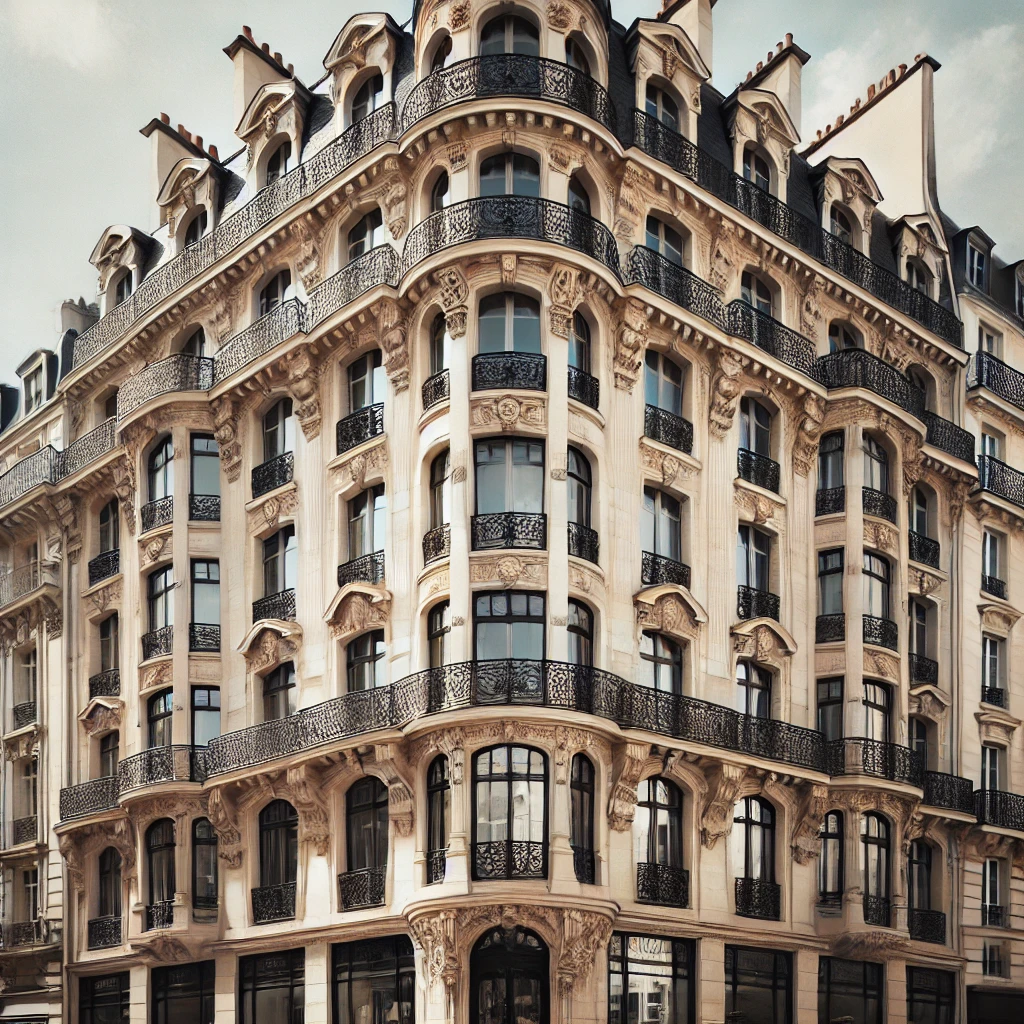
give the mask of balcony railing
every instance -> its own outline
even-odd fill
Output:
[[[87,943],[88,949],[97,949],[115,947],[122,944],[122,919],[119,915],[96,918],[89,920],[87,926]]]
[[[195,391],[208,391],[213,384],[214,374],[214,360],[210,358],[184,353],[177,353],[166,358],[147,365],[123,383],[117,391],[117,419],[119,423],[150,401],[166,394]]]
[[[597,531],[581,523],[569,522],[567,526],[567,532],[568,554],[597,564],[599,553],[599,537]]]
[[[423,383],[421,391],[423,409],[427,410],[450,398],[450,375],[448,369],[444,369],[427,378]]]
[[[746,917],[770,920],[779,920],[781,915],[781,886],[777,883],[757,878],[735,877],[735,902],[737,915]]]
[[[815,643],[820,644],[845,641],[845,614],[843,612],[817,616],[815,622]]]
[[[188,516],[190,522],[219,522],[221,517],[221,495],[210,495],[189,493]]]
[[[10,922],[0,925],[0,949],[10,949],[20,947],[48,945],[58,941],[60,933],[59,929],[52,929],[50,921],[40,918],[35,920]]]
[[[306,329],[306,308],[300,300],[293,298],[284,302],[229,339],[218,351],[214,360],[214,382],[219,383],[247,364],[265,355],[279,345]]]
[[[338,874],[340,905],[343,911],[384,905],[385,899],[386,867],[375,867],[355,870]]]
[[[118,802],[119,789],[117,776],[107,776],[64,788],[60,792],[60,820],[67,821],[102,812],[116,807]]]
[[[981,701],[1001,708],[1005,708],[1007,704],[1006,689],[996,686],[981,685]]]
[[[626,266],[626,283],[638,283],[664,297],[675,304],[714,324],[727,331],[730,327],[730,319],[727,310],[713,286],[689,270],[674,263],[652,249],[642,246],[635,246],[628,254]]]
[[[288,483],[293,479],[294,471],[294,452],[285,452],[253,468],[251,476],[253,498],[256,498]]]
[[[981,922],[982,926],[991,927],[1005,927],[1008,920],[1007,908],[1000,905],[983,903],[981,906]]]
[[[376,551],[358,557],[338,566],[337,573],[337,581],[339,588],[353,582],[363,582],[373,584],[380,584],[384,582],[385,574],[385,560],[383,551]]]
[[[884,519],[894,524],[898,523],[898,506],[895,498],[887,493],[868,487],[862,487],[862,507],[864,514]]]
[[[828,773],[834,776],[851,775],[865,775],[923,787],[925,772],[924,759],[920,753],[902,745],[863,737],[848,737],[828,742]]]
[[[259,924],[291,919],[295,918],[296,892],[296,882],[252,888],[251,895],[254,924]]]
[[[12,716],[13,728],[17,730],[28,726],[37,723],[38,719],[38,712],[37,703],[35,700],[19,702],[12,707]]]
[[[38,838],[38,817],[34,814],[13,819],[11,823],[10,836],[11,845],[19,845],[36,842]]]
[[[385,243],[366,252],[320,284],[309,293],[309,302],[306,312],[306,329],[311,329],[342,309],[360,295],[376,287],[383,285],[397,286],[400,274],[399,255],[393,246]],[[360,124],[371,118],[365,118]]]
[[[424,565],[449,557],[451,540],[450,525],[446,523],[427,532],[422,540]]]
[[[507,389],[546,391],[546,355],[514,351],[479,354],[472,358],[472,391]]]
[[[171,899],[167,901],[161,901],[145,907],[145,915],[144,930],[148,931],[152,930],[169,928],[173,926],[174,920],[174,903]]]
[[[944,912],[911,908],[908,912],[908,924],[911,939],[943,945],[946,941],[946,916]]]
[[[89,678],[89,690],[90,700],[99,697],[115,697],[120,695],[120,669],[115,667],[96,674]]]
[[[547,843],[516,840],[500,840],[474,843],[472,849],[473,877],[478,880],[501,879],[541,879],[547,876]]]
[[[897,369],[880,358],[862,349],[848,349],[817,357],[815,374],[819,381],[830,390],[854,387],[866,389],[876,394],[916,417],[923,418],[924,408],[924,395]]]
[[[991,456],[979,455],[977,461],[979,476],[979,489],[990,491],[1021,507],[1024,507],[1024,473]]]
[[[296,620],[296,592],[293,588],[276,593],[253,601],[253,623],[266,619],[274,619],[292,621]]]
[[[926,426],[926,442],[967,463],[975,464],[975,438],[970,432],[931,412],[925,411],[923,415]]]
[[[212,653],[219,652],[221,648],[221,628],[219,624],[197,623],[189,623],[189,652],[194,653],[210,652]]]
[[[168,745],[146,749],[119,762],[117,779],[119,796],[143,787],[166,782],[204,782],[207,776],[205,765],[205,748],[188,745]]]
[[[384,407],[382,402],[358,410],[339,420],[336,426],[336,453],[340,455],[384,432]]]
[[[845,511],[846,503],[846,490],[844,486],[820,489],[816,492],[815,507],[815,516],[823,516],[841,513]]]
[[[445,880],[447,857],[447,849],[428,851],[426,857],[426,878],[427,884],[441,883]]]
[[[685,908],[689,906],[689,872],[685,869],[657,863],[639,862],[637,866],[637,902],[674,907]]]
[[[580,369],[570,366],[568,370],[568,397],[573,399],[595,410],[599,408],[600,387],[598,378]]]
[[[908,531],[909,551],[910,559],[937,569],[940,565],[940,545],[938,541],[913,531]]]
[[[980,824],[988,824],[1024,832],[1024,796],[1013,793],[994,790],[980,790],[975,792],[975,814]]]
[[[56,566],[47,562],[34,562],[0,575],[0,608],[26,597],[45,585],[59,587],[59,572]]]
[[[688,454],[692,453],[693,441],[693,425],[684,418],[671,412],[648,404],[645,408],[644,436],[655,440]]]
[[[575,878],[582,884],[596,884],[596,868],[594,851],[590,849],[572,846]]]
[[[897,623],[889,619],[870,615],[863,615],[863,642],[887,648],[893,650],[898,650],[898,628]]]
[[[996,577],[982,574],[981,581],[981,590],[1002,600],[1006,599],[1007,590],[1005,581]]]
[[[974,813],[973,787],[971,781],[951,774],[926,770],[924,778],[924,790],[923,805],[938,807],[970,814]]]
[[[655,586],[667,584],[678,585],[689,589],[691,580],[691,570],[689,566],[679,561],[648,551],[643,551],[641,563],[641,582],[643,586]]]
[[[502,195],[475,198],[456,203],[433,213],[409,231],[404,248],[402,260],[403,273],[424,259],[451,246],[481,240],[498,240],[516,238],[544,241],[576,250],[602,263],[617,276],[620,272],[617,241],[611,231],[602,223],[583,212],[549,200],[526,196]]]
[[[934,684],[938,682],[938,662],[923,655],[909,653],[909,666],[910,680],[915,683],[930,683]]]
[[[863,898],[863,919],[866,924],[883,927],[891,927],[891,901],[888,897],[865,894]]]
[[[144,661],[153,658],[171,654],[173,649],[173,625],[168,625],[143,634],[141,641]]]
[[[143,505],[140,511],[141,529],[143,533],[171,524],[173,520],[173,496],[167,496],[162,498],[154,500]]]
[[[799,333],[767,314],[742,301],[735,300],[728,305],[729,329],[731,334],[745,339],[782,362],[799,370],[809,377],[815,377],[816,352],[813,343]]]
[[[103,580],[118,574],[120,569],[119,549],[115,548],[102,553],[89,561],[88,566],[88,573],[89,587],[93,586]]]
[[[546,548],[546,515],[541,513],[504,512],[472,516],[471,524],[472,550],[503,549],[501,548],[542,550]]]
[[[968,372],[967,389],[984,387],[1005,401],[1024,410],[1024,374],[990,353],[979,351],[972,356]]]
[[[780,613],[780,601],[779,596],[773,593],[741,584],[737,589],[737,616],[739,620],[746,620],[754,618],[766,617],[778,621]]]
[[[742,479],[774,492],[778,493],[780,482],[780,465],[769,457],[741,447],[737,453],[737,475]]]

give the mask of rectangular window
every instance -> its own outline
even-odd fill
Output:
[[[304,1024],[304,948],[285,951],[245,957],[239,959],[239,1024]],[[379,1024],[376,1019],[371,1024]]]
[[[884,975],[882,965],[877,963],[846,960],[833,957],[820,957],[818,972],[818,1021],[850,1020],[860,1024],[882,1024],[884,1018],[883,979]]]
[[[917,1024],[956,1024],[956,974],[950,972],[918,967],[907,967],[907,1020]]]
[[[79,979],[79,1012],[78,1017],[80,1024],[128,1024],[130,1009],[130,973],[124,972],[119,974],[98,976],[84,976]]]
[[[201,963],[177,964],[170,966],[153,968],[151,976],[152,1004],[152,1024],[214,1024],[214,1005],[215,961],[210,960]]]
[[[818,465],[818,490],[829,490],[844,486],[844,450],[845,436],[841,430],[824,435],[821,439],[819,446]]]
[[[983,945],[983,956],[982,961],[983,975],[993,977],[1003,977],[1005,973],[1002,944],[986,940]]]
[[[910,603],[910,652],[916,655],[927,657],[929,652],[928,635],[928,613],[927,606],[920,601],[911,598]]]
[[[99,631],[100,635],[100,671],[105,672],[119,668],[119,619],[116,612],[100,623]]]
[[[733,1013],[744,1021],[772,1024],[792,1024],[791,998],[791,954],[760,949],[746,948],[726,945],[725,953],[726,1020]]]
[[[386,515],[387,511],[384,485],[380,484],[359,494],[349,502],[348,549],[348,558],[352,560],[384,549]]]
[[[25,411],[26,415],[32,412],[42,404],[43,398],[43,369],[41,365],[24,379],[25,397]]]
[[[983,634],[982,641],[982,687],[992,689],[1002,689],[1004,674],[1003,667],[1003,646],[1004,642],[1001,638],[988,634]]]
[[[818,680],[817,685],[817,729],[824,734],[826,741],[841,739],[844,735],[843,720],[843,678],[837,678]]]
[[[411,941],[408,936],[396,936],[332,945],[332,967],[334,986],[334,1024],[414,1024],[415,996],[415,976],[414,953]]]
[[[968,278],[971,284],[980,289],[984,289],[985,285],[986,259],[986,254],[969,242],[968,247]]]
[[[220,470],[219,447],[217,441],[210,435],[193,434],[190,439],[190,493],[194,495],[220,496]]]
[[[166,567],[151,573],[148,579],[148,606],[149,628],[151,632],[173,624],[173,593],[174,589],[173,570],[171,566]]]
[[[1002,349],[1001,343],[1002,339],[1001,334],[983,323],[979,323],[978,332],[978,350],[993,356],[999,359]]]
[[[983,430],[981,437],[981,453],[982,455],[1000,459],[1002,451],[1002,442],[1000,436]]]
[[[193,623],[212,624],[220,624],[220,594],[219,561],[193,560],[191,565],[192,573],[192,619]]]
[[[543,512],[544,486],[544,445],[539,441],[490,439],[475,442],[475,480],[476,514],[481,515],[506,512],[539,513]]]
[[[193,744],[197,746],[206,746],[210,740],[220,735],[220,687],[192,687],[191,720]]]
[[[297,572],[297,546],[294,526],[290,525],[284,527],[263,542],[264,596],[270,596],[295,587]]]
[[[36,702],[38,675],[38,657],[36,648],[32,647],[21,654],[19,658],[19,671],[18,690],[15,700],[16,704]]]
[[[1001,875],[1001,865],[999,860],[995,858],[988,858],[984,861],[982,873],[982,926],[991,925],[1000,926],[1005,923],[1002,918],[1001,887],[1000,883]]]
[[[545,594],[514,591],[475,594],[474,606],[475,650],[477,660],[509,659],[540,660],[544,658],[545,642]]]
[[[1000,539],[998,535],[986,529],[983,535],[983,574],[994,579],[1002,579],[1000,553]]]
[[[694,972],[695,956],[695,941],[620,933],[613,933],[609,947],[608,1024],[689,1024],[696,1021]]]
[[[769,591],[771,538],[766,534],[749,525],[740,525],[738,532],[737,555],[737,584],[765,592]]]
[[[828,615],[841,614],[843,610],[843,593],[844,549],[836,549],[818,553],[818,591],[819,615]]]
[[[21,790],[19,801],[19,817],[29,817],[36,816],[38,812],[38,761],[36,757],[28,757],[21,762],[20,784]]]
[[[16,903],[15,911],[16,919],[22,922],[34,922],[38,920],[40,907],[39,900],[39,875],[37,866],[21,870],[20,875],[21,888]]]
[[[1001,748],[986,744],[981,747],[982,758],[981,765],[981,786],[982,790],[1001,791]]]

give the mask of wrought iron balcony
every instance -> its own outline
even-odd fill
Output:
[[[471,522],[472,550],[503,549],[523,549],[542,550],[546,548],[546,515],[541,513],[504,512],[472,516]]]
[[[982,574],[981,581],[981,590],[1002,600],[1006,600],[1007,589],[1005,581],[996,577]]]
[[[53,483],[59,476],[59,467],[61,456],[50,444],[20,460],[0,477],[0,506],[10,503],[32,490],[36,486]]]
[[[144,504],[140,510],[141,528],[143,533],[171,524],[173,520],[173,496],[167,496]]]
[[[207,776],[205,765],[205,747],[186,745],[168,745],[146,749],[119,762],[117,779],[119,796],[143,787],[168,782],[204,782]]]
[[[764,617],[770,618],[778,621],[780,613],[780,600],[778,595],[745,585],[740,585],[737,589],[737,617],[741,620]]]
[[[339,420],[336,426],[336,453],[340,455],[365,442],[384,433],[384,407],[382,402],[358,410]]]
[[[38,839],[38,817],[34,814],[13,819],[11,823],[10,836],[11,845],[16,846],[31,843],[35,843]]]
[[[384,551],[376,551],[356,558],[338,566],[337,573],[338,586],[342,587],[350,583],[359,582],[374,584],[384,583],[385,573]]]
[[[897,623],[889,619],[868,615],[863,615],[863,642],[887,648],[895,651],[898,650],[898,628]]]
[[[909,551],[910,559],[937,569],[940,565],[940,546],[939,542],[914,531],[908,531]]]
[[[620,272],[617,243],[611,231],[602,223],[583,212],[549,200],[526,196],[502,195],[475,198],[456,203],[433,213],[409,232],[404,248],[402,262],[403,273],[424,259],[450,246],[482,240],[518,238],[549,242],[576,250],[602,263],[617,276]]]
[[[979,455],[977,461],[979,476],[979,489],[989,491],[1019,506],[1024,508],[1024,473],[991,456]]]
[[[546,355],[522,352],[496,352],[476,355],[472,361],[472,390],[477,391],[513,388],[523,390],[546,391]]]
[[[924,790],[923,805],[938,807],[970,814],[974,814],[974,802],[972,781],[950,774],[926,770],[924,778]]]
[[[823,516],[841,513],[845,511],[846,503],[846,490],[844,486],[821,489],[816,491],[815,508],[815,516]]]
[[[848,737],[827,742],[828,773],[834,776],[853,775],[865,775],[923,787],[925,772],[924,759],[920,753],[902,745],[861,737]]]
[[[1004,709],[1007,705],[1007,694],[1004,688],[997,686],[991,686],[983,685],[981,688],[981,701]]]
[[[103,552],[88,562],[88,578],[90,587],[103,580],[118,574],[120,570],[119,548]]]
[[[288,483],[293,479],[294,471],[294,452],[285,452],[253,468],[251,476],[253,498],[256,498]]]
[[[124,382],[117,391],[117,419],[119,423],[150,401],[165,394],[195,391],[208,391],[212,385],[214,377],[214,360],[210,358],[184,353],[176,353],[166,358],[147,365]]]
[[[196,522],[219,522],[221,517],[221,495],[210,495],[189,493],[189,521]]]
[[[106,776],[61,789],[60,794],[60,821],[67,821],[99,813],[116,807],[118,803],[119,789],[117,776]]]
[[[911,683],[930,683],[934,684],[938,682],[938,662],[923,655],[909,653],[909,670]]]
[[[451,541],[450,530],[450,524],[447,523],[429,531],[424,535],[422,543],[424,564],[426,565],[450,556],[450,545]]]
[[[114,947],[122,945],[122,919],[119,915],[96,918],[89,920],[87,926],[87,947],[89,950]]]
[[[28,596],[40,588],[47,585],[56,587],[60,585],[58,567],[48,562],[34,562],[0,575],[0,607],[4,607]]]
[[[815,643],[820,644],[844,641],[846,633],[845,626],[845,614],[841,612],[832,614],[816,616],[815,625]]]
[[[869,390],[916,417],[922,418],[924,410],[924,395],[907,378],[894,367],[880,358],[862,349],[847,349],[821,356],[816,361],[816,378],[830,390],[854,387]]]
[[[728,307],[730,333],[745,339],[782,362],[799,370],[809,377],[815,378],[816,353],[814,344],[798,332],[786,326],[769,315],[740,300],[734,300]]]
[[[340,906],[344,911],[384,905],[385,899],[386,867],[355,870],[338,874]]]
[[[160,656],[171,655],[173,648],[173,625],[168,625],[143,634],[141,641],[144,661]]]
[[[967,386],[969,390],[974,388],[983,387],[1008,403],[1024,411],[1024,374],[990,353],[979,350],[972,356],[968,372]]]
[[[444,369],[427,378],[423,383],[421,392],[423,409],[427,410],[450,398],[450,375],[448,369]]]
[[[214,380],[216,384],[226,379],[247,364],[265,355],[284,342],[307,329],[306,320],[306,307],[297,299],[293,298],[284,302],[229,339],[218,351],[214,359]]]
[[[975,794],[975,814],[980,824],[988,824],[1024,832],[1024,796],[1013,793],[994,790],[977,790]]]
[[[654,250],[643,246],[636,246],[628,253],[626,267],[626,283],[638,283],[662,296],[675,304],[728,331],[731,325],[728,309],[722,302],[715,288],[691,271],[672,262]]]
[[[1009,917],[1006,907],[1000,905],[983,903],[981,906],[981,922],[982,926],[991,927],[1006,927]]]
[[[0,949],[11,949],[20,947],[49,945],[59,941],[60,930],[51,928],[51,924],[47,919],[40,918],[35,920],[25,921],[16,921],[0,925]]]
[[[597,531],[585,525],[574,522],[568,522],[567,530],[568,554],[597,564],[599,552],[599,539]]]
[[[887,897],[865,894],[863,898],[863,919],[866,924],[883,927],[891,927],[891,900]]]
[[[593,850],[580,847],[572,846],[575,878],[582,884],[596,884],[596,872],[595,855]]]
[[[189,623],[189,652],[194,653],[210,652],[212,653],[219,652],[221,648],[221,628],[219,624],[197,623]]]
[[[296,882],[252,888],[251,895],[254,924],[259,924],[291,919],[295,918],[296,892]]]
[[[779,489],[780,479],[780,465],[768,457],[741,447],[737,453],[737,475],[742,479],[777,493]]]
[[[639,862],[637,866],[637,902],[674,907],[685,908],[689,906],[689,872],[685,869],[657,863]]]
[[[692,453],[693,439],[693,425],[684,418],[668,411],[648,404],[645,408],[644,436],[655,440],[688,454]]]
[[[89,688],[90,700],[99,697],[115,697],[120,695],[120,669],[115,667],[96,674],[89,678]]]
[[[515,840],[500,840],[491,842],[474,843],[472,849],[473,878],[477,880],[502,879],[539,879],[547,877],[547,843]]]
[[[585,72],[560,62],[523,54],[499,54],[470,58],[433,72],[411,90],[403,107],[401,121],[403,131],[430,114],[467,100],[495,97],[521,97],[542,100],[568,107],[601,124],[613,134],[617,133],[614,105],[604,88]]]
[[[348,264],[334,275],[328,278],[309,293],[305,330],[309,330],[318,325],[361,295],[373,288],[385,285],[397,286],[400,274],[399,255],[392,245],[385,243],[370,250]]]
[[[296,592],[293,588],[276,593],[253,601],[253,623],[266,619],[274,619],[292,621],[296,620]]]
[[[145,914],[144,931],[171,928],[174,922],[174,903],[172,899],[168,901],[160,901],[145,907]]]
[[[781,915],[781,886],[777,883],[757,878],[735,877],[735,896],[736,914],[740,916],[770,920],[779,920]]]
[[[447,849],[427,851],[426,860],[426,878],[427,884],[442,883],[445,879],[447,856]]]
[[[975,464],[975,438],[970,432],[927,410],[922,414],[926,425],[926,442],[969,464]]]
[[[911,908],[908,912],[908,923],[911,940],[921,941],[939,944],[946,944],[946,916],[944,912]]]
[[[12,716],[13,728],[17,730],[28,726],[37,723],[38,719],[38,715],[37,702],[34,700],[21,702],[13,706],[12,711]]]
[[[898,506],[895,498],[887,493],[868,487],[862,487],[862,506],[864,514],[884,519],[894,524],[898,523]]]
[[[598,378],[580,369],[570,366],[568,370],[568,397],[578,401],[587,406],[596,410],[599,406],[600,387]]]
[[[691,580],[691,570],[688,565],[668,557],[647,551],[643,551],[641,565],[641,582],[643,586],[654,586],[668,584],[678,585],[689,589]]]

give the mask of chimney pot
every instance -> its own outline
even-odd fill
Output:
[[[832,129],[832,125],[829,123],[826,127],[825,131],[826,135],[831,133]]]
[[[821,130],[819,128],[816,133],[816,137],[819,141],[822,138],[823,134]]]
[[[766,63],[770,63],[772,60],[774,55],[774,51],[768,51],[766,57]]]
[[[287,66],[287,70],[289,74],[293,74],[294,69],[294,65],[290,62]]]
[[[923,60],[928,54],[924,51],[920,53],[916,54],[914,59],[915,63]]]
[[[215,144],[210,144],[208,151],[210,156],[215,160],[219,160],[219,155],[218,148]]]
[[[836,119],[836,128],[840,127],[845,121],[845,117],[843,114],[839,114]]]
[[[269,55],[270,51],[268,42],[264,42],[261,46],[261,48],[264,53]]]
[[[763,62],[758,62],[756,66],[756,71],[759,72],[762,70],[764,65]]]
[[[199,149],[203,150],[203,141],[202,136],[196,135],[194,139],[195,144]]]
[[[753,77],[753,73],[750,71],[748,71],[746,77],[746,81],[748,81]]]
[[[906,73],[908,67],[907,64],[900,64],[899,68],[900,78]]]
[[[868,85],[867,96],[869,102],[875,98],[876,92],[876,88],[874,84]]]
[[[179,135],[186,136],[187,134],[186,129],[180,122],[177,126],[177,131]]]
[[[776,43],[776,53],[781,53],[781,52],[783,48],[783,44],[781,41]]]
[[[787,47],[793,45],[793,33],[789,32],[785,34],[785,43]]]
[[[247,25],[243,25],[242,30],[243,30],[243,34],[250,42],[255,42],[252,32],[251,28]]]
[[[160,121],[164,124],[170,124],[170,119],[168,114],[164,112],[160,112]]]
[[[274,58],[277,63],[282,64],[282,56],[280,52],[275,51],[273,55]]]

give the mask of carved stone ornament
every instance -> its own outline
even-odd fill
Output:
[[[414,805],[413,788],[409,781],[410,776],[408,767],[401,758],[397,744],[375,744],[374,749],[374,763],[387,784],[389,796],[388,800],[389,820],[394,823],[396,831],[401,837],[409,837],[412,833],[414,822]]]
[[[945,581],[942,576],[919,567],[913,566],[908,568],[908,589],[913,594],[921,596],[928,596],[940,588]]]
[[[473,583],[499,580],[506,588],[518,583],[530,583],[543,585],[546,579],[546,559],[535,556],[505,555],[494,558],[472,559],[470,563],[470,578]]]
[[[452,999],[452,993],[459,978],[461,967],[456,934],[456,912],[452,910],[442,910],[426,915],[409,922],[414,941],[423,949],[428,981],[431,986],[442,983],[447,991],[448,999]]]
[[[457,141],[449,144],[446,149],[446,153],[450,170],[455,173],[465,168],[468,154],[468,149],[465,142]]]
[[[234,808],[227,798],[223,786],[209,790],[207,815],[218,836],[218,857],[223,860],[229,868],[237,868],[241,866],[244,850],[242,835]]]
[[[983,630],[1007,637],[1020,616],[1018,612],[1008,605],[991,603],[984,603],[977,606]]]
[[[894,527],[886,523],[865,518],[863,524],[864,547],[882,551],[896,558],[899,552],[898,543],[898,533]]]
[[[540,430],[546,429],[547,421],[546,399],[506,394],[498,397],[473,399],[470,404],[470,418],[472,427],[500,427],[504,432],[524,428]]]
[[[590,568],[571,562],[568,568],[569,588],[587,594],[604,591],[604,580],[600,573]]]
[[[281,788],[281,795],[285,794],[297,811],[299,827],[299,842],[313,845],[318,855],[326,856],[330,846],[331,835],[328,812],[318,774],[311,764],[305,764],[287,769],[285,786]]]
[[[24,758],[32,756],[39,757],[40,741],[38,726],[33,727],[20,732],[16,735],[5,737],[3,741],[4,753],[4,759],[9,762],[19,761]]]
[[[320,372],[321,368],[314,362],[310,350],[306,345],[290,351],[284,358],[284,364],[287,374],[288,390],[293,399],[295,415],[298,419],[306,440],[310,441],[319,436],[322,419],[321,405],[319,396]]]
[[[145,569],[170,556],[171,552],[171,533],[169,531],[153,537],[142,543],[140,551],[140,568]]]
[[[748,767],[723,763],[709,775],[709,790],[701,818],[701,844],[708,849],[713,849],[719,838],[726,836],[731,832],[734,816],[734,807],[740,789],[747,777]]]
[[[696,640],[699,632],[699,622],[693,608],[689,606],[679,594],[667,593],[660,596],[652,603],[638,596],[634,601],[635,607],[636,623],[638,630],[653,630],[684,638],[689,642]]]
[[[833,940],[831,950],[832,955],[851,960],[885,961],[903,958],[906,950],[906,942],[900,934],[892,931],[849,931],[841,933]]]
[[[863,653],[865,674],[879,677],[894,683],[898,683],[900,678],[900,664],[898,656],[879,650],[865,648]]]
[[[257,535],[276,528],[281,519],[288,519],[295,515],[298,505],[297,489],[293,482],[288,485],[288,489],[271,495],[263,500],[256,507],[249,510],[248,515],[248,530],[251,535]]]
[[[631,829],[638,797],[637,788],[651,751],[651,744],[628,742],[616,748],[614,763],[614,778],[609,799],[608,814],[609,825],[614,831],[625,832]]]
[[[140,691],[147,691],[153,688],[172,685],[173,679],[173,664],[169,659],[146,667],[140,674]]]
[[[379,315],[380,336],[379,341],[384,358],[384,367],[389,379],[397,392],[405,391],[409,382],[409,354],[407,342],[407,324],[398,305],[393,299],[385,298],[380,302]]]
[[[829,807],[829,788],[823,785],[811,784],[801,802],[795,819],[791,847],[793,858],[799,864],[804,865],[820,853],[820,832],[825,815]]]
[[[639,453],[641,466],[645,473],[667,486],[681,486],[693,478],[696,471],[696,463],[685,459],[678,454],[669,454],[642,439],[639,443]]]
[[[263,673],[286,661],[293,659],[298,649],[297,639],[293,637],[284,637],[274,629],[264,628],[249,646],[245,654],[249,664],[249,670],[254,673]]]
[[[330,622],[330,634],[333,639],[343,640],[374,628],[382,628],[387,625],[391,604],[390,596],[385,593],[372,596],[360,590],[349,592],[341,601]]]
[[[460,31],[469,25],[471,13],[471,5],[470,0],[457,0],[449,6],[448,19],[449,28],[454,32]]]
[[[238,415],[235,403],[229,398],[224,397],[213,400],[212,406],[214,421],[214,436],[218,444],[221,466],[229,483],[237,481],[241,470],[241,445],[237,439]]]
[[[571,328],[573,312],[580,299],[579,271],[564,264],[556,263],[553,267],[549,280],[548,289],[550,300],[549,316],[552,333],[560,337],[568,338]]]
[[[163,934],[147,932],[144,938],[134,938],[131,943],[133,951],[144,964],[152,966],[177,962],[185,963],[195,960],[198,955],[199,943],[195,942],[190,946],[181,938]]]
[[[818,442],[825,413],[825,402],[822,397],[809,392],[804,398],[799,416],[799,421],[792,450],[794,470],[800,475],[807,476],[816,462]]]
[[[637,381],[642,364],[644,349],[647,341],[648,321],[647,308],[638,300],[629,298],[624,305],[622,323],[617,334],[613,359],[613,369],[616,388],[631,392]]]
[[[734,499],[736,506],[746,514],[740,518],[759,525],[763,525],[778,518],[784,507],[782,503],[749,488],[738,482],[735,487]]]
[[[741,375],[742,363],[738,355],[726,348],[719,348],[717,364],[712,383],[712,390],[709,414],[709,423],[712,434],[716,437],[724,437],[731,428],[742,389]]]
[[[563,31],[570,29],[574,22],[574,13],[572,8],[562,0],[549,0],[546,8],[547,18],[551,27]]]
[[[113,484],[113,489],[118,499],[122,513],[122,520],[127,526],[130,535],[135,535],[136,523],[134,499],[136,488],[135,462],[132,454],[126,448],[122,456],[112,464]]]
[[[292,223],[290,230],[297,242],[295,264],[299,276],[307,293],[317,286],[323,278],[322,250],[316,224],[313,220],[300,218]]]
[[[87,608],[90,616],[100,615],[112,606],[119,605],[122,596],[123,582],[121,578],[116,578],[100,586],[89,594],[87,598]]]
[[[84,714],[81,719],[84,731],[90,736],[98,735],[118,730],[121,724],[123,704],[120,700],[109,698],[98,698],[91,702],[91,706]]]

